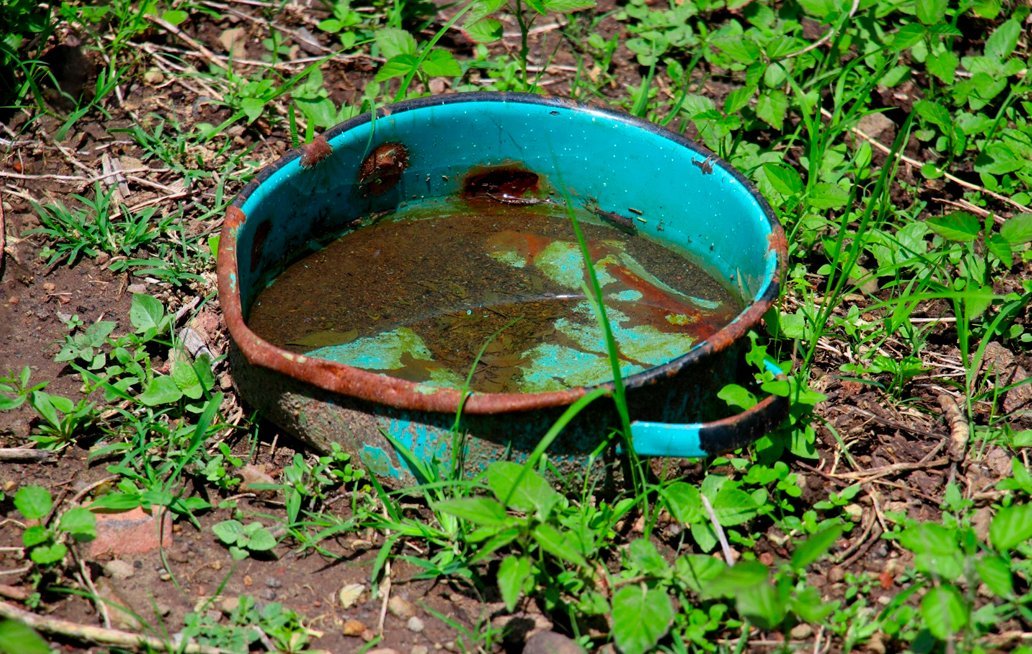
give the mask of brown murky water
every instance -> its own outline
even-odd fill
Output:
[[[456,205],[403,212],[347,234],[291,265],[256,297],[248,322],[252,330],[277,346],[406,379],[442,386],[461,387],[480,356],[469,387],[478,392],[537,392],[603,382],[612,377],[601,329],[585,293],[586,276],[581,252],[565,208],[550,204],[517,207],[485,203],[481,206]],[[683,256],[647,238],[604,224],[587,213],[578,216],[589,245],[626,376],[671,360],[730,321],[743,307],[739,298]]]

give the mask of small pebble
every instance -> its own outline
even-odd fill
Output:
[[[575,641],[561,634],[550,631],[544,631],[533,635],[527,641],[523,650],[523,654],[584,654],[584,649]]]
[[[366,629],[366,626],[361,621],[353,619],[349,619],[344,622],[342,630],[344,636],[356,637],[361,636]]]
[[[231,596],[230,597],[226,597],[221,600],[219,606],[221,611],[228,616],[235,612],[239,605],[239,597]]]
[[[278,588],[282,587],[282,582],[274,577],[270,577],[265,580],[266,586],[270,588]]]
[[[378,648],[370,651],[366,654],[399,654],[399,652],[391,648]]]
[[[159,614],[163,616],[168,616],[171,612],[171,607],[165,603],[158,601],[160,602],[156,602],[156,607]]]
[[[245,587],[250,587],[254,584],[253,579],[250,575],[245,575],[243,578],[243,583]]]
[[[261,594],[262,598],[268,601],[273,601],[277,599],[277,594],[275,590],[271,589],[264,589]]]
[[[415,645],[410,649],[410,654],[429,654],[429,648],[424,645]]]
[[[836,583],[841,582],[844,578],[844,570],[839,566],[833,566],[828,572],[828,578],[832,583]]]
[[[811,626],[805,623],[801,623],[791,629],[790,634],[793,639],[802,640],[809,638],[813,634],[813,630]]]
[[[341,606],[345,610],[350,608],[356,604],[361,597],[365,590],[364,585],[359,583],[353,583],[343,586],[338,595]]]
[[[388,610],[394,615],[399,618],[406,619],[415,615],[416,610],[413,604],[407,600],[399,596],[392,596],[388,602]]]
[[[171,579],[171,575],[167,572],[163,572],[159,574],[159,579],[162,581],[170,581]]]
[[[407,629],[412,632],[417,633],[424,631],[425,625],[424,623],[419,617],[413,616],[408,619],[406,625]]]
[[[133,565],[118,559],[114,559],[104,564],[103,568],[105,573],[110,577],[114,579],[128,579],[132,577],[135,572]]]
[[[160,85],[164,80],[164,73],[159,69],[155,68],[151,68],[144,72],[143,78],[145,82],[150,85]]]

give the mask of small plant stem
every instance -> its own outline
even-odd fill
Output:
[[[708,498],[704,494],[700,493],[700,497],[703,505],[712,523],[722,550],[727,565],[732,566],[735,562],[735,558],[723,529]]]
[[[0,448],[0,462],[37,462],[48,461],[56,457],[59,453],[49,450],[40,450],[33,448],[18,447],[16,448]],[[3,259],[2,248],[0,248],[0,261]],[[2,246],[2,238],[0,238],[0,246]],[[2,227],[2,220],[0,220],[0,227]]]
[[[527,62],[529,54],[529,48],[528,41],[530,24],[525,20],[522,0],[515,0],[515,15],[520,31],[521,44],[520,55],[521,75],[525,89],[528,85],[527,72]]]
[[[32,628],[47,634],[70,638],[79,641],[105,646],[111,646],[136,650],[171,652],[181,652],[185,654],[224,654],[226,650],[192,643],[180,644],[140,634],[131,633],[119,630],[80,624],[66,620],[41,616],[31,612],[20,609],[5,602],[0,602],[0,617],[18,621]]]

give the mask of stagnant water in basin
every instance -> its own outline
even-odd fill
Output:
[[[267,341],[286,349],[429,385],[462,388],[475,362],[470,389],[479,392],[539,392],[600,383],[613,378],[604,337],[586,293],[586,275],[581,252],[565,207],[549,204],[523,208],[487,203],[404,210],[349,233],[292,264],[255,298],[248,326]],[[629,375],[669,361],[728,323],[743,307],[741,299],[679,253],[634,232],[626,223],[614,228],[585,211],[578,216],[589,247],[620,356],[622,374]]]

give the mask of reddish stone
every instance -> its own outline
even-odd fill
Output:
[[[159,515],[149,514],[138,507],[129,511],[116,513],[96,513],[97,536],[89,545],[89,557],[94,558],[104,555],[119,556],[129,554],[139,554],[154,551],[160,547],[169,548],[172,544],[172,531],[171,516],[165,511],[160,511]]]

